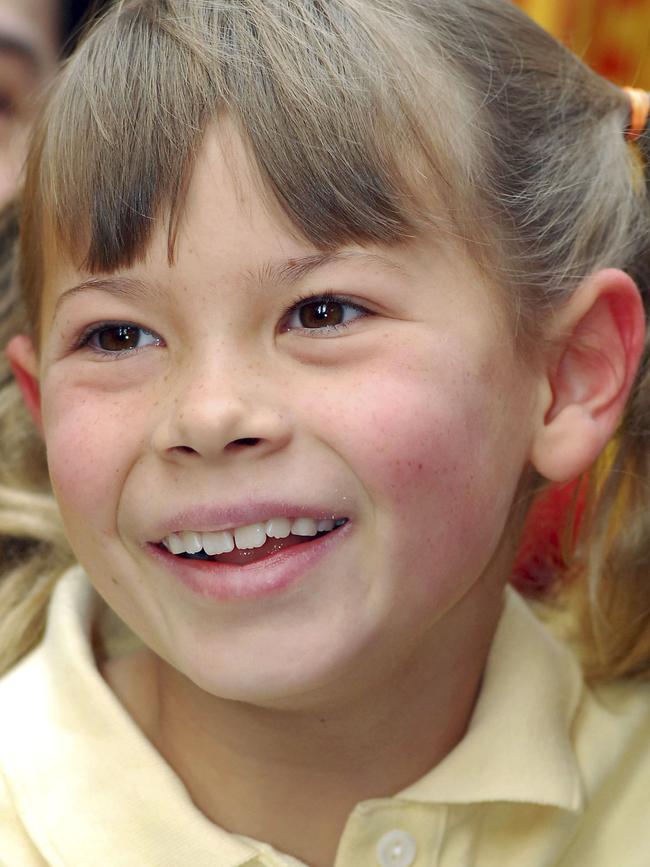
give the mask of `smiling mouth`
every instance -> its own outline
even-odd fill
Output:
[[[182,560],[212,562],[240,566],[258,562],[297,545],[306,545],[334,532],[347,523],[347,518],[317,520],[305,518],[291,520],[283,518],[231,530],[221,531],[217,533],[183,532],[165,537],[157,546]]]

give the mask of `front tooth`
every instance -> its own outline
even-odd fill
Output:
[[[179,535],[184,547],[184,551],[190,554],[198,553],[202,548],[202,542],[199,534],[195,532],[181,532]]]
[[[235,546],[232,532],[227,531],[219,531],[221,532],[202,533],[202,547],[206,554],[212,556],[231,552]]]
[[[168,550],[174,555],[178,555],[185,552],[185,546],[182,540],[178,534],[172,534],[163,540],[163,543]]]
[[[325,519],[318,522],[317,527],[318,532],[330,531],[334,528],[335,522],[333,519]]]
[[[234,532],[235,543],[238,549],[253,548],[258,548],[265,544],[266,540],[265,524],[254,524],[243,527],[237,528]]]
[[[317,527],[317,523],[315,519],[307,518],[299,518],[294,520],[291,527],[292,534],[300,536],[314,536],[318,532]]]
[[[291,522],[286,518],[282,518],[271,519],[265,524],[266,535],[271,538],[285,538],[289,536],[291,532]]]

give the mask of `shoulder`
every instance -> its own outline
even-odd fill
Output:
[[[0,867],[47,867],[47,863],[43,859],[37,850],[19,816],[12,796],[1,768],[0,771]]]

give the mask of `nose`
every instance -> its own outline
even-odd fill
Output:
[[[252,365],[206,364],[186,375],[163,385],[164,393],[160,402],[164,409],[154,429],[153,440],[154,449],[167,460],[185,460],[200,457],[210,460],[236,456],[261,457],[283,448],[291,440],[291,426],[286,407],[280,403],[277,386],[261,364],[256,370]]]

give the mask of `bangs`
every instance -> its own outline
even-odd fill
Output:
[[[58,247],[91,274],[128,267],[144,255],[156,221],[168,218],[169,257],[172,262],[179,217],[195,159],[207,127],[225,116],[236,124],[268,192],[278,201],[298,233],[318,248],[335,248],[351,242],[393,243],[407,239],[432,223],[446,231],[458,231],[463,222],[462,208],[477,215],[467,191],[473,165],[468,96],[458,99],[459,80],[449,80],[449,59],[442,56],[406,2],[275,0],[134,0],[117,4],[94,28],[62,72],[43,116],[28,165],[24,237],[51,226]],[[36,262],[26,264],[28,283],[38,279]]]

